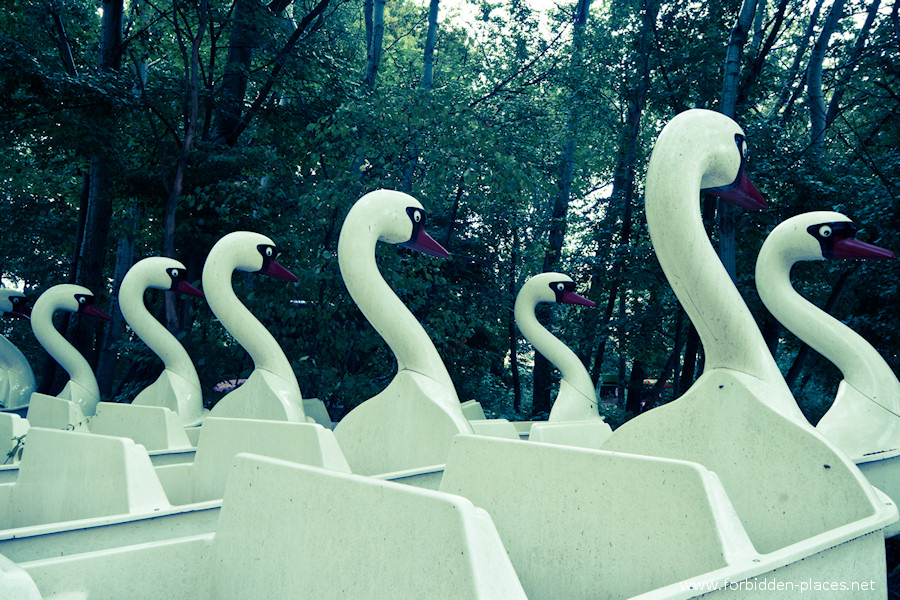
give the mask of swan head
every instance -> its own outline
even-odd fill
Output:
[[[857,227],[853,221],[841,213],[826,211],[816,211],[795,216],[779,224],[768,236],[764,246],[775,247],[792,263],[800,261],[831,259],[896,259],[894,252],[856,239]]]
[[[747,170],[748,145],[743,130],[730,118],[718,112],[702,109],[691,109],[676,115],[665,127],[658,138],[654,151],[666,152],[666,157],[683,156],[697,164],[700,169],[700,189],[748,210],[758,210],[766,208],[766,201],[750,179]],[[673,160],[669,165],[673,176],[683,175],[682,165]]]
[[[528,279],[519,292],[518,297],[528,298],[535,304],[542,302],[549,303],[572,304],[594,307],[596,303],[575,293],[576,284],[569,276],[554,272],[548,272],[536,275]]]
[[[279,254],[278,249],[270,238],[258,233],[245,231],[231,232],[219,239],[210,251],[204,265],[204,288],[207,287],[206,279],[210,270],[222,267],[228,267],[230,271],[237,270],[260,273],[284,280],[295,282],[299,279],[275,260]]]
[[[177,292],[196,297],[203,298],[203,293],[186,280],[186,267],[179,261],[164,257],[148,257],[134,264],[126,274],[122,281],[122,289],[133,285],[139,286],[143,289],[150,288]]]
[[[85,287],[73,284],[60,284],[51,287],[42,294],[35,302],[33,312],[37,312],[45,306],[49,306],[52,312],[59,310],[86,315],[109,321],[111,318],[94,306],[95,298],[92,292]]]
[[[0,312],[13,317],[26,319],[30,319],[31,309],[26,298],[22,292],[16,290],[5,288],[0,289]]]
[[[451,255],[425,231],[426,213],[421,203],[409,194],[391,190],[376,190],[365,195],[358,200],[351,209],[345,222],[352,222],[358,218],[367,222],[374,228],[380,241],[405,247],[438,258],[447,258]]]

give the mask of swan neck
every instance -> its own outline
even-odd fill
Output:
[[[288,382],[292,381],[296,383],[296,378],[286,356],[275,339],[263,325],[238,298],[233,289],[232,284],[233,267],[223,261],[203,268],[202,284],[208,305],[218,320],[251,357],[255,368],[270,371]]]
[[[190,357],[182,345],[169,330],[154,317],[147,308],[144,302],[144,289],[131,289],[124,287],[120,290],[119,299],[119,308],[125,320],[139,338],[162,360],[165,369],[176,373],[199,388],[199,380],[196,370]]]
[[[863,394],[882,403],[892,400],[891,404],[896,408],[900,407],[900,399],[896,399],[896,377],[883,358],[872,345],[849,327],[816,306],[798,293],[791,284],[790,273],[795,262],[764,243],[757,262],[756,284],[761,300],[776,319],[797,337],[831,362],[840,370],[845,381]],[[891,392],[881,389],[886,385],[890,385]]]
[[[652,243],[661,266],[672,288],[699,334],[705,354],[705,371],[727,369],[747,374],[769,383],[784,392],[769,399],[773,407],[787,416],[805,421],[764,341],[753,317],[714,249],[704,228],[700,210],[700,185],[704,163],[682,148],[656,146],[653,154],[664,153],[665,160],[651,160],[648,169],[646,188],[646,215]]]
[[[574,352],[540,323],[535,314],[536,302],[523,300],[520,294],[515,303],[514,314],[517,325],[525,338],[531,345],[560,371],[563,380],[589,399],[596,397],[593,383],[583,364]]]
[[[99,390],[95,375],[88,362],[82,355],[56,328],[53,323],[54,308],[37,302],[32,311],[31,321],[32,329],[37,340],[45,350],[66,372],[72,381],[99,398]]]
[[[350,295],[365,317],[391,349],[397,361],[398,371],[409,370],[433,379],[446,387],[456,396],[455,388],[447,370],[428,334],[411,312],[396,295],[381,275],[375,259],[375,250],[378,239],[377,229],[364,222],[351,211],[342,228],[338,246],[338,255],[341,274]]]

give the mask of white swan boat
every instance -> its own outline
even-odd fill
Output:
[[[593,302],[575,293],[575,283],[569,276],[560,273],[548,272],[533,276],[524,284],[517,295],[514,307],[514,313],[516,324],[529,343],[560,371],[562,375],[558,393],[546,422],[534,422],[530,427],[528,439],[534,441],[572,445],[583,447],[599,448],[612,432],[599,413],[596,395],[592,380],[583,364],[574,352],[540,323],[535,314],[535,308],[540,303],[572,304],[593,307]]]
[[[349,293],[365,317],[390,347],[397,360],[397,372],[385,390],[362,402],[337,423],[334,433],[354,473],[372,475],[444,463],[454,434],[472,432],[472,427],[463,414],[455,388],[441,359],[426,332],[381,276],[375,258],[375,247],[378,241],[401,245],[436,257],[450,256],[425,230],[425,210],[416,199],[406,194],[389,190],[379,190],[365,195],[354,204],[344,221],[338,243],[338,256],[341,273]]]
[[[834,259],[894,259],[894,252],[855,239],[856,226],[849,218],[839,213],[820,211],[795,216],[778,225],[768,236],[758,256],[756,282],[760,298],[774,317],[799,338],[837,366],[843,376],[834,403],[815,428],[843,451],[862,471],[873,485],[890,496],[895,503],[900,500],[900,382],[882,356],[860,335],[804,298],[794,290],[790,278],[791,267],[798,261]],[[885,530],[886,537],[900,533],[900,523],[894,523]]]
[[[60,429],[86,429],[86,417],[94,416],[100,397],[99,390],[95,376],[87,360],[55,329],[52,318],[55,312],[61,310],[109,320],[108,316],[94,306],[94,294],[86,288],[72,284],[59,284],[47,289],[34,303],[31,314],[31,327],[38,341],[51,357],[59,363],[70,377],[62,391],[56,397],[36,392],[32,394],[26,416],[30,426],[49,427]]]
[[[211,416],[254,418],[306,422],[301,392],[289,361],[273,336],[239,300],[232,287],[233,271],[257,272],[295,283],[298,279],[275,260],[279,251],[271,239],[259,233],[242,231],[224,235],[212,248],[204,264],[202,279],[202,286],[211,310],[220,322],[251,357],[255,366],[246,382],[223,397],[211,410]]]
[[[19,349],[5,337],[0,334],[0,410],[9,411],[22,411],[26,409],[31,395],[36,388],[35,378],[31,367],[27,359]],[[6,315],[21,319],[29,319],[31,311],[27,304],[26,298],[22,292],[7,288],[0,288],[0,315]]]
[[[809,425],[797,406],[752,317],[712,247],[703,226],[699,206],[699,191],[706,189],[752,209],[764,206],[764,202],[746,175],[745,164],[746,141],[740,127],[719,113],[692,109],[673,118],[660,134],[651,156],[645,188],[646,216],[655,252],[672,287],[701,336],[706,357],[705,372],[681,398],[637,416],[614,431],[603,447],[610,450],[697,462],[718,476],[755,550],[762,555],[789,552],[799,560],[812,558],[822,567],[823,579],[828,574],[829,554],[839,563],[849,556],[857,564],[884,564],[883,528],[897,519],[897,507],[883,494],[872,487],[853,462],[833,443]]]

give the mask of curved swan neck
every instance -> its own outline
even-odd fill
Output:
[[[343,224],[338,245],[338,255],[341,274],[349,293],[365,317],[390,347],[398,363],[398,371],[408,370],[422,374],[444,385],[456,395],[455,388],[445,366],[431,340],[419,322],[393,291],[380,274],[375,258],[375,249],[380,233],[368,222],[366,213],[355,214],[352,210]]]
[[[248,353],[253,361],[255,368],[268,370],[289,382],[296,382],[296,377],[284,353],[275,339],[257,318],[239,300],[232,287],[233,266],[226,260],[220,260],[210,264],[209,258],[202,272],[202,284],[208,305],[214,314],[225,328]]]
[[[199,378],[189,355],[181,344],[148,310],[144,302],[144,293],[146,288],[139,286],[124,286],[120,289],[119,298],[119,306],[125,320],[136,334],[163,362],[165,369],[176,373],[199,388]]]
[[[893,400],[892,404],[895,409],[900,408],[900,399],[896,398],[897,382],[896,377],[881,355],[861,336],[837,319],[817,307],[802,296],[792,286],[790,273],[795,261],[781,254],[775,247],[764,244],[757,261],[756,285],[761,299],[773,316],[796,336],[838,367],[847,383],[866,396],[883,402]],[[889,386],[891,393],[886,393],[885,386]]]
[[[596,397],[594,386],[583,364],[574,352],[540,323],[535,314],[536,302],[525,299],[520,295],[516,300],[514,310],[515,321],[520,330],[529,343],[560,371],[563,380],[589,399]]]
[[[88,362],[77,350],[55,327],[53,323],[53,316],[57,308],[48,302],[40,302],[40,297],[32,309],[31,327],[37,340],[45,350],[67,373],[72,380],[99,399],[99,388],[94,373]]]
[[[665,158],[655,160],[651,157],[646,180],[646,216],[653,246],[666,277],[701,338],[705,355],[705,370],[730,369],[748,374],[782,389],[783,393],[769,399],[770,404],[784,415],[804,420],[750,312],[716,253],[703,226],[700,210],[700,186],[709,156],[700,161],[695,153],[704,151],[690,140],[691,131],[682,136],[660,137],[652,153]]]

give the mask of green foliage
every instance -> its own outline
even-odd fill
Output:
[[[300,278],[292,285],[254,275],[235,276],[237,293],[278,339],[294,367],[304,395],[324,399],[336,418],[386,386],[395,368],[393,355],[351,302],[337,269],[336,252],[341,223],[355,199],[374,188],[404,189],[420,199],[428,211],[428,229],[454,256],[440,262],[393,247],[378,248],[379,265],[386,279],[426,328],[452,375],[461,400],[478,399],[490,415],[517,419],[530,413],[530,362],[521,337],[519,364],[511,364],[509,330],[514,294],[527,277],[541,270],[570,118],[576,125],[573,185],[561,266],[598,305],[596,309],[554,307],[551,328],[600,373],[640,359],[655,378],[686,333],[676,330],[678,307],[653,255],[643,218],[641,181],[653,141],[667,119],[690,106],[716,108],[721,94],[725,49],[740,3],[660,3],[649,51],[649,81],[632,156],[621,157],[639,78],[641,3],[619,0],[594,4],[585,33],[585,52],[580,63],[571,61],[573,2],[542,15],[520,0],[482,1],[468,23],[444,17],[439,28],[432,91],[419,87],[428,6],[399,0],[386,6],[384,53],[374,91],[361,86],[365,57],[361,3],[334,2],[299,43],[282,52],[311,3],[293,3],[286,15],[270,15],[261,2],[252,13],[253,46],[241,105],[245,112],[264,91],[276,66],[281,70],[235,145],[214,143],[229,45],[235,27],[232,1],[214,0],[198,51],[198,118],[177,201],[175,251],[197,283],[207,251],[224,233],[244,228],[271,236],[283,253],[279,260]],[[112,239],[134,234],[134,260],[162,251],[163,223],[190,112],[190,37],[200,31],[198,5],[130,2],[121,71],[98,73],[99,15],[93,3],[13,1],[0,16],[0,115],[1,222],[8,224],[1,239],[4,281],[22,284],[31,296],[69,277],[85,175],[98,156],[114,165]],[[820,164],[808,155],[808,112],[802,92],[789,104],[779,99],[801,82],[788,71],[797,52],[808,51],[804,33],[809,6],[795,1],[787,24],[738,111],[752,148],[750,174],[770,200],[770,212],[738,215],[738,285],[760,323],[766,316],[753,288],[753,262],[767,232],[781,219],[811,209],[841,209],[863,225],[861,238],[888,246],[900,225],[896,199],[900,174],[897,39],[888,15],[881,15],[859,60],[845,65],[859,22],[847,18],[830,53],[829,90],[851,69],[852,76]],[[899,367],[897,264],[860,266],[836,311]],[[210,404],[216,382],[248,375],[253,364],[200,302],[179,303],[180,335],[195,361]],[[127,335],[113,349],[119,358],[113,400],[126,400],[158,373],[160,364],[138,340]],[[800,400],[812,420],[826,408],[835,373],[810,362]],[[795,271],[795,282],[815,302],[823,303],[843,266],[816,264]],[[635,172],[631,233],[624,239],[625,201],[609,197],[614,174],[622,166]],[[5,322],[2,329],[37,365],[45,359],[26,326]],[[60,14],[77,74],[65,73],[49,8]],[[777,358],[786,371],[800,343],[783,333]],[[743,56],[744,72],[755,59],[762,33],[753,33]],[[520,374],[523,406],[513,410],[513,368]],[[630,415],[604,404],[608,421],[617,426]],[[153,313],[163,315],[162,294],[147,296]],[[114,247],[105,262],[111,294]],[[136,231],[126,216],[139,214]]]

